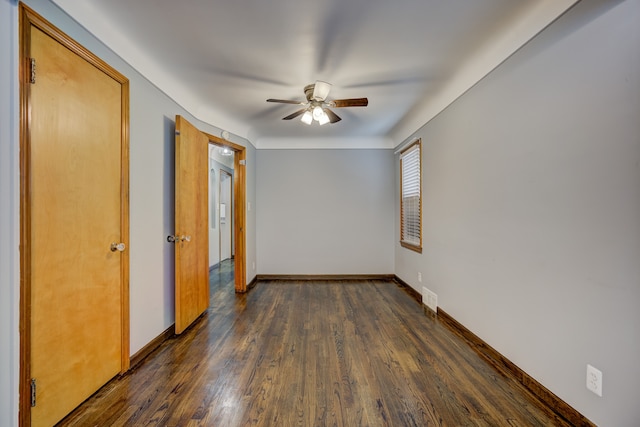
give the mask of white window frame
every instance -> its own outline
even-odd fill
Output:
[[[421,139],[418,139],[400,152],[400,242],[401,246],[420,253],[422,252],[422,148]]]

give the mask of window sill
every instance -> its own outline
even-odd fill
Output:
[[[422,247],[416,245],[401,241],[400,243],[402,247],[406,248],[419,253],[422,253]]]

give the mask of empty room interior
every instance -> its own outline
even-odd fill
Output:
[[[67,416],[67,425],[100,424],[99,403],[130,393],[132,406],[108,415],[111,425],[582,425],[634,427],[640,422],[640,0],[459,0],[250,1],[0,0],[0,426],[54,425]]]

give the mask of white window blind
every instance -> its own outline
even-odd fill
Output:
[[[421,248],[421,143],[419,140],[400,154],[401,170],[401,243],[406,244],[417,249]]]

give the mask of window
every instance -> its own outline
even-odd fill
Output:
[[[401,233],[400,242],[402,246],[421,253],[422,251],[422,214],[421,191],[421,140],[417,140],[401,152],[400,156],[401,190]]]

